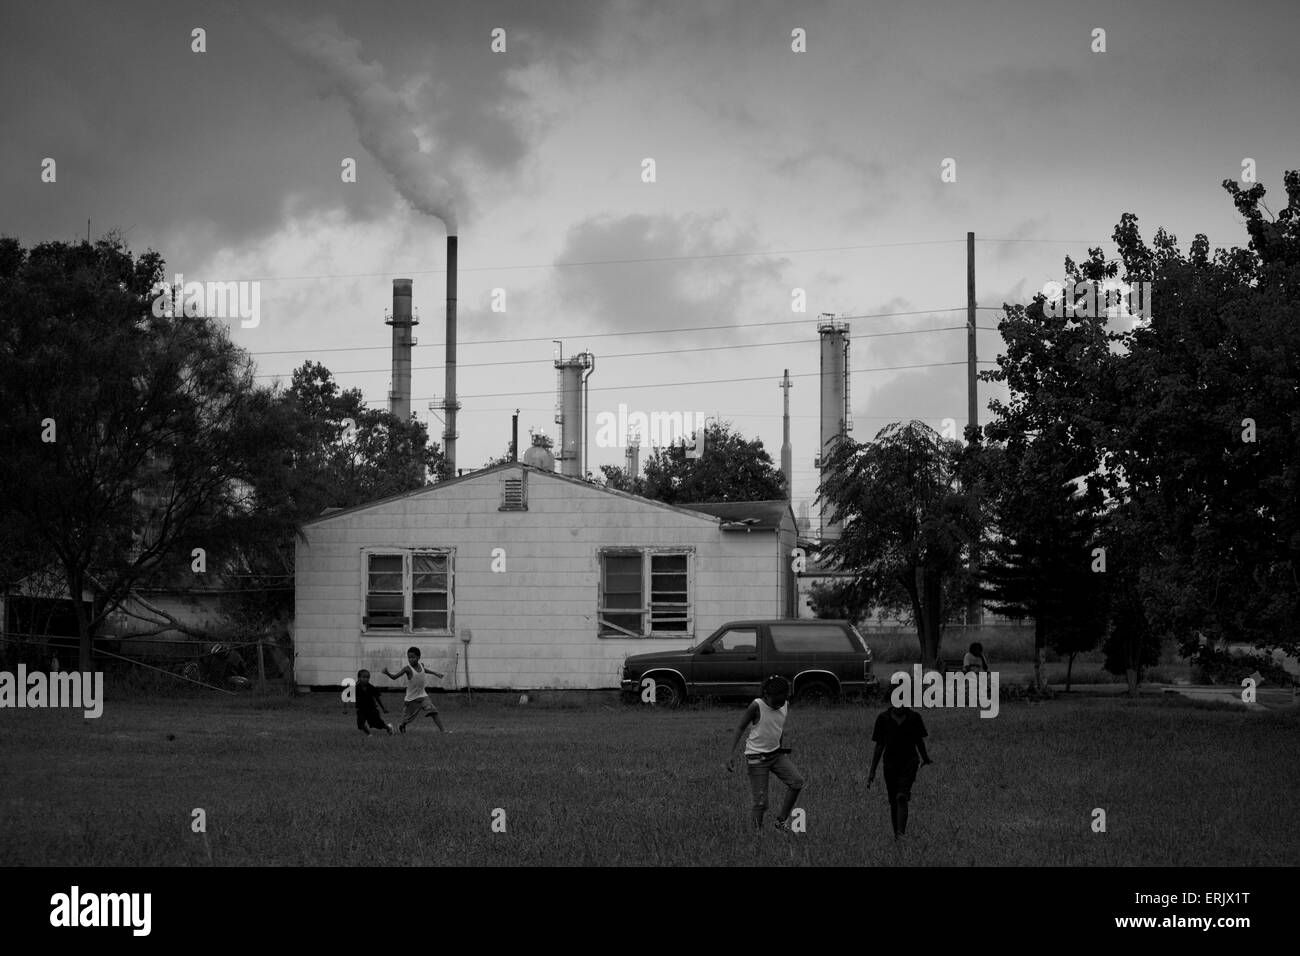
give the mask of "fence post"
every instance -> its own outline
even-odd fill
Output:
[[[257,658],[258,670],[259,692],[265,693],[265,674],[263,654],[263,646],[264,636],[259,634],[257,645]]]

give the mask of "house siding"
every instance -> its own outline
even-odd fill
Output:
[[[472,631],[468,652],[472,686],[514,688],[616,688],[626,655],[685,647],[733,618],[784,617],[792,583],[782,553],[785,531],[747,534],[721,531],[717,519],[689,514],[528,468],[526,511],[500,511],[502,481],[521,472],[508,466],[308,524],[297,547],[295,633],[298,683],[308,685],[336,684],[365,665],[380,686],[395,686],[377,671],[402,662],[407,645],[421,646],[426,664],[447,674],[440,684],[448,689],[464,685],[464,658],[460,635]],[[670,638],[598,638],[599,552],[617,547],[680,548],[691,551],[693,630],[689,636]],[[365,633],[361,627],[364,599],[363,550],[369,548],[454,548],[454,633]],[[493,549],[505,549],[506,573],[492,572]]]

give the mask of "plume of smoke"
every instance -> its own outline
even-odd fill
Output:
[[[363,147],[375,158],[389,176],[397,190],[416,210],[443,220],[449,235],[457,234],[456,209],[464,205],[460,189],[428,153],[422,151],[415,131],[416,119],[401,97],[386,84],[380,64],[363,61],[357,53],[358,43],[323,24],[301,24],[282,19],[263,18],[271,31],[297,59],[319,71],[328,81],[331,89],[347,103]]]

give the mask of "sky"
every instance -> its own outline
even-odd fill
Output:
[[[598,416],[634,412],[719,417],[781,459],[783,370],[790,369],[795,504],[815,499],[819,409],[817,317],[828,312],[850,323],[853,438],[865,442],[891,421],[966,422],[966,233],[974,232],[979,368],[990,369],[1003,344],[995,328],[1003,303],[1024,303],[1094,245],[1114,256],[1110,235],[1124,212],[1136,214],[1145,239],[1164,226],[1185,250],[1198,232],[1220,247],[1248,241],[1221,181],[1241,178],[1248,158],[1278,209],[1283,171],[1300,165],[1293,39],[1300,13],[1292,2],[1063,3],[1058,0],[997,0],[976,4],[698,0],[688,3],[461,0],[384,3],[5,2],[0,21],[0,232],[29,244],[120,231],[134,252],[156,249],[188,281],[257,281],[261,308],[256,328],[232,319],[232,339],[254,356],[261,383],[284,382],[307,359],[321,363],[378,408],[388,403],[392,279],[413,278],[417,326],[411,405],[438,441],[443,427],[427,406],[444,397],[445,235],[459,235],[458,467],[473,468],[505,452],[516,407],[523,441],[532,428],[557,438],[555,355],[591,351],[589,468],[624,463],[624,448],[596,442]],[[998,387],[979,384],[980,422]]]

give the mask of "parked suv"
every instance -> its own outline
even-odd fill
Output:
[[[790,679],[796,703],[836,699],[849,692],[861,693],[877,686],[872,654],[861,634],[847,621],[790,619],[728,622],[699,644],[684,650],[629,655],[624,664],[621,687],[629,699],[642,697],[645,678],[654,680],[656,704],[673,707],[690,696],[758,697],[762,681],[775,673]]]

